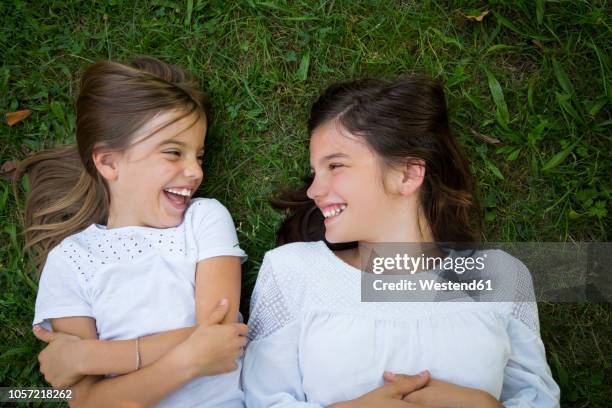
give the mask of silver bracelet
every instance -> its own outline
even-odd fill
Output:
[[[141,359],[139,347],[139,342],[140,338],[138,337],[136,340],[136,370],[139,370],[141,366]]]

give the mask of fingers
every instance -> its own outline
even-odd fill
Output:
[[[240,357],[244,355],[244,350],[246,345],[248,341],[247,337],[241,335],[236,339],[235,344],[234,342],[237,352],[237,357]]]
[[[402,396],[417,390],[425,386],[430,381],[430,373],[426,370],[416,375],[411,375],[397,374],[386,372],[383,375],[384,379],[390,383],[385,386],[388,387],[390,392],[396,396]]]
[[[229,304],[227,299],[223,299],[219,301],[219,302],[213,311],[212,311],[207,320],[207,324],[211,325],[218,324],[222,323],[228,312],[229,308]]]
[[[247,343],[247,339],[248,338],[240,336],[238,340],[238,347],[240,351],[241,354],[241,356],[244,351],[245,347]]]
[[[240,336],[247,336],[248,332],[248,326],[244,324],[240,323],[234,323],[233,325],[235,326],[237,334]]]
[[[394,373],[387,371],[386,370],[383,374],[383,378],[388,382],[395,382],[404,379],[408,379],[413,378],[419,376],[426,376],[428,380],[435,381],[437,380],[431,380],[430,373],[426,370],[424,370],[424,371],[416,375],[410,375]]]
[[[383,379],[387,382],[394,382],[400,378],[399,376],[395,374],[388,371],[385,371],[383,374]]]
[[[57,333],[53,332],[51,332],[37,325],[33,326],[33,333],[35,337],[44,342],[48,343],[52,341],[57,337]]]

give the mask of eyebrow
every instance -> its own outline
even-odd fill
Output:
[[[319,161],[321,162],[326,161],[337,158],[348,158],[349,156],[343,153],[334,153],[324,157]]]
[[[168,140],[163,141],[158,144],[157,147],[158,148],[165,145],[170,144],[175,144],[183,147],[187,147],[188,145],[185,143],[184,142],[172,139],[168,139]],[[203,147],[198,150],[200,151],[204,151],[204,147]]]

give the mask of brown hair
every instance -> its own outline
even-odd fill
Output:
[[[95,63],[87,68],[83,74],[76,106],[77,117],[76,134],[76,144],[45,150],[23,160],[18,166],[13,177],[13,190],[19,206],[16,181],[24,174],[28,174],[29,187],[25,207],[25,214],[20,216],[24,231],[26,249],[33,249],[35,253],[34,264],[40,273],[48,252],[66,237],[82,230],[93,223],[105,224],[108,217],[110,198],[106,182],[97,171],[92,156],[94,145],[117,151],[125,151],[134,144],[133,136],[137,130],[158,114],[165,111],[178,111],[182,113],[161,127],[167,126],[189,115],[196,114],[198,119],[207,113],[208,103],[205,95],[200,91],[196,79],[180,68],[149,57],[142,57],[127,65],[107,61]]]
[[[474,196],[474,183],[469,164],[458,143],[450,131],[443,87],[431,79],[417,77],[392,81],[366,79],[330,85],[312,106],[308,127],[310,135],[318,127],[331,120],[337,120],[347,131],[363,139],[379,156],[385,166],[404,165],[420,159],[425,162],[426,173],[420,191],[420,201],[433,235],[435,242],[477,242],[480,238],[482,222],[480,208]],[[271,202],[276,208],[289,210],[288,216],[279,229],[277,236],[277,245],[297,241],[315,241],[324,239],[325,229],[321,212],[316,210],[314,202],[306,196],[306,192],[313,179],[306,177],[304,186],[296,191],[286,191]],[[356,243],[346,243],[341,245],[328,245],[335,249],[350,247]]]

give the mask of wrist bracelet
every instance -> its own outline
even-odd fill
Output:
[[[139,342],[140,338],[138,337],[136,340],[136,370],[139,370],[141,367],[141,359],[139,346]]]

